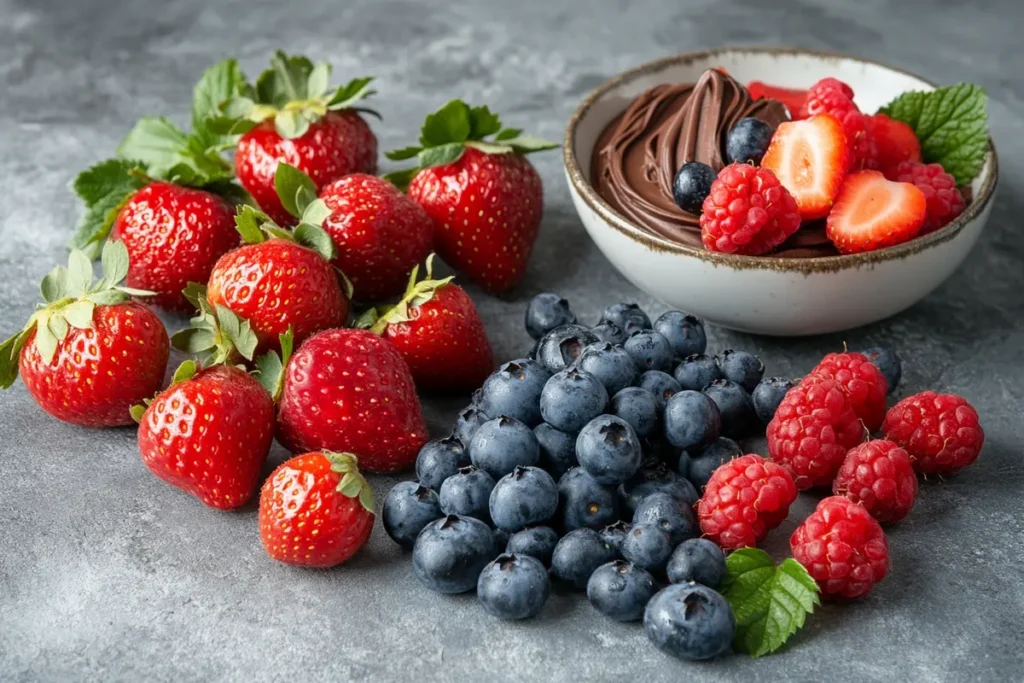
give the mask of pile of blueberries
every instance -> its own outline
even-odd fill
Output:
[[[735,439],[761,433],[792,383],[783,378],[763,378],[765,367],[756,356],[735,350],[708,357],[703,322],[679,311],[669,311],[653,322],[636,304],[613,304],[592,329],[577,323],[566,299],[543,293],[532,300],[526,314],[526,330],[538,342],[525,358],[507,362],[489,377],[457,419],[451,436],[425,444],[415,464],[418,481],[398,483],[385,499],[382,516],[386,532],[403,547],[412,548],[413,573],[429,589],[448,594],[475,590],[487,613],[509,620],[535,616],[547,601],[552,583],[584,591],[597,610],[618,621],[642,621],[649,638],[662,650],[685,659],[707,659],[728,650],[736,623],[727,601],[717,591],[725,574],[725,554],[715,543],[702,538],[693,510],[701,490],[719,464],[743,454]]]

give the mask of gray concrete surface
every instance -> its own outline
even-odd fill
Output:
[[[973,81],[989,89],[992,130],[1002,159],[1002,181],[988,230],[964,266],[938,292],[893,320],[842,335],[798,340],[754,338],[711,329],[711,349],[737,347],[761,353],[773,374],[801,375],[827,350],[884,342],[896,345],[907,363],[901,395],[932,387],[968,397],[981,413],[988,440],[978,465],[948,481],[926,483],[912,517],[889,532],[894,566],[890,578],[860,604],[823,607],[782,653],[759,660],[738,656],[700,665],[673,661],[650,648],[639,627],[604,620],[579,596],[555,595],[540,617],[526,623],[500,624],[481,611],[472,596],[440,597],[418,587],[407,560],[378,527],[364,553],[336,571],[304,571],[272,563],[259,543],[254,505],[232,514],[211,510],[153,478],[139,461],[132,429],[92,431],[60,424],[38,411],[20,384],[0,399],[0,681],[109,681],[416,680],[471,681],[595,680],[1004,681],[1024,679],[1024,586],[1021,508],[1024,375],[1024,237],[1020,225],[1024,179],[1024,52],[1018,31],[1024,17],[1015,2],[884,2],[748,0],[469,3],[460,0],[331,2],[248,0],[0,0],[0,332],[6,338],[31,314],[39,278],[60,260],[79,209],[65,185],[78,170],[109,154],[137,117],[158,112],[186,122],[191,84],[206,65],[231,53],[254,75],[277,46],[332,61],[340,75],[377,74],[384,122],[374,124],[384,150],[409,143],[423,114],[454,95],[489,102],[513,124],[557,140],[577,100],[606,77],[652,57],[726,43],[772,43],[841,50],[888,60],[941,82]],[[561,291],[587,321],[614,300],[636,300],[653,312],[663,310],[615,273],[587,238],[571,207],[557,153],[536,156],[548,199],[543,230],[526,282],[504,301],[474,293],[499,358],[513,358],[527,343],[519,325],[526,300],[541,290]],[[442,435],[464,398],[425,401],[432,432]],[[804,495],[786,523],[769,538],[768,549],[781,557],[789,533],[815,503]],[[380,497],[394,480],[374,479]],[[275,446],[273,464],[286,456]]]

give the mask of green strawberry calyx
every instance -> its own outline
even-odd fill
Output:
[[[271,396],[274,402],[278,402],[283,391],[284,371],[292,354],[294,343],[294,336],[290,326],[287,331],[278,336],[281,350],[280,354],[272,350],[254,360],[256,366],[255,377]]]
[[[201,367],[206,368],[216,365],[252,360],[258,343],[258,339],[249,322],[222,305],[212,305],[208,300],[206,286],[191,281],[183,291],[184,296],[196,307],[197,311],[188,328],[176,332],[171,338],[172,345],[179,350],[198,356]]]
[[[526,134],[520,129],[502,127],[501,118],[486,106],[471,106],[460,100],[454,99],[426,117],[421,129],[418,145],[402,148],[388,152],[385,156],[394,161],[403,161],[415,158],[418,162],[415,167],[386,174],[384,177],[403,190],[418,172],[426,168],[453,163],[459,159],[468,146],[489,154],[503,154],[510,153],[525,154],[558,148],[559,144]]]
[[[323,455],[330,461],[332,471],[342,475],[336,490],[348,498],[357,498],[364,509],[375,515],[375,502],[373,490],[358,469],[358,459],[356,455],[349,453],[339,453],[328,451],[323,451]]]
[[[371,308],[364,312],[354,323],[354,327],[368,330],[380,336],[389,325],[413,321],[412,310],[430,301],[438,290],[452,282],[455,276],[438,279],[433,278],[433,262],[436,254],[431,253],[425,263],[425,279],[417,281],[420,266],[415,266],[411,272],[407,289],[400,301],[393,306],[380,309]]]
[[[199,367],[196,361],[192,359],[187,359],[181,363],[175,371],[170,387],[185,381],[192,379],[198,371]],[[129,409],[130,415],[136,423],[141,423],[145,411],[154,399],[144,399],[143,403],[134,405]]]
[[[240,136],[264,121],[272,120],[277,133],[285,138],[292,139],[300,137],[308,131],[310,126],[331,111],[353,109],[379,116],[375,111],[352,106],[376,93],[370,86],[374,77],[360,77],[332,89],[330,85],[331,66],[323,62],[315,63],[303,56],[290,56],[278,50],[270,60],[271,67],[261,74],[254,85],[246,83],[239,92],[221,102],[216,116],[208,119],[205,125],[223,135]]]
[[[20,332],[0,344],[0,388],[9,388],[17,378],[20,353],[34,331],[33,344],[46,364],[52,361],[60,342],[66,338],[71,328],[91,330],[92,326],[95,307],[116,305],[129,301],[131,297],[151,296],[154,292],[122,286],[130,265],[127,249],[122,242],[107,242],[102,251],[102,277],[94,282],[92,262],[82,250],[71,250],[67,267],[57,266],[43,278],[40,288],[43,301]]]

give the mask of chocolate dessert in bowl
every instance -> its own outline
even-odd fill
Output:
[[[977,169],[950,167],[958,181],[973,173],[944,220],[933,189],[944,185],[928,176],[943,170],[909,163],[899,166],[885,156],[891,145],[878,130],[879,144],[851,130],[863,117],[855,113],[846,121],[841,112],[818,117],[813,105],[803,111],[784,88],[805,89],[826,78],[837,79],[861,112],[874,112],[909,91],[932,92],[936,86],[912,74],[854,57],[769,48],[737,48],[685,54],[645,64],[608,81],[583,101],[568,125],[565,148],[566,171],[575,205],[591,237],[616,268],[639,287],[670,304],[732,329],[775,335],[801,335],[840,331],[879,320],[905,309],[940,285],[966,257],[988,219],[998,171],[994,146],[978,152]],[[779,217],[773,241],[751,248],[764,235],[721,241],[712,222],[734,195],[711,192],[723,204],[716,209],[713,198],[695,205],[679,195],[679,169],[687,164],[705,172],[708,181],[730,164],[727,137],[738,123],[755,118],[773,140],[760,169],[742,169],[741,177],[758,186],[783,185],[749,200],[751,208],[761,200],[767,212],[751,216],[750,223],[764,223],[766,215]],[[822,208],[807,191],[800,153],[806,154],[812,166],[825,156],[816,136],[824,123],[848,133],[849,148],[840,191]],[[876,202],[887,197],[894,206],[876,217],[855,204]],[[895,119],[906,116],[904,104],[923,106],[906,98],[885,111]],[[756,81],[784,87],[753,93],[747,86]],[[772,149],[777,145],[795,139],[788,149]],[[933,149],[924,145],[925,162]],[[735,182],[736,174],[718,180]]]

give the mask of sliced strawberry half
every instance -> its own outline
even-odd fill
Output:
[[[828,214],[841,186],[850,162],[850,152],[842,125],[832,115],[818,114],[804,120],[787,122],[779,125],[762,160],[762,166],[771,169],[785,188],[795,197],[802,220],[806,220],[824,217]]]
[[[753,99],[772,99],[780,102],[786,106],[792,118],[797,119],[809,91],[802,89],[795,89],[771,85],[757,80],[750,82],[747,87],[749,93]]]
[[[911,240],[919,234],[926,217],[927,205],[925,195],[913,184],[887,180],[882,172],[871,170],[850,174],[845,180],[826,223],[827,235],[842,254],[865,252],[893,246]]]

